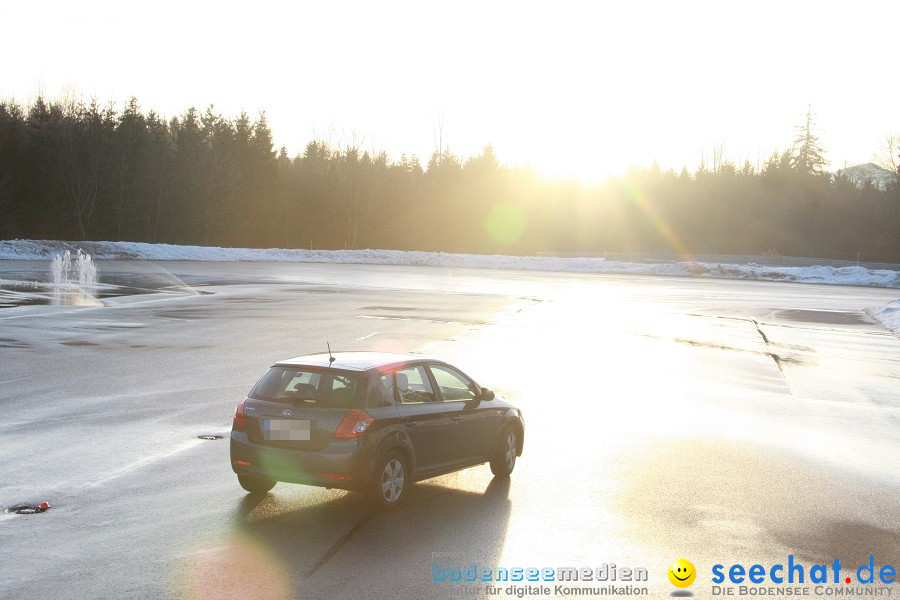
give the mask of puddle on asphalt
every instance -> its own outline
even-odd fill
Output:
[[[382,320],[417,321],[444,324],[455,324],[473,326],[481,326],[489,324],[483,321],[474,321],[454,320],[435,317],[400,315],[355,315],[359,318]]]
[[[900,530],[895,517],[899,508],[895,487],[866,479],[828,463],[816,462],[782,451],[735,444],[721,440],[689,439],[657,443],[632,456],[615,503],[628,535],[652,547],[663,547],[670,555],[703,555],[710,540],[714,540],[719,554],[738,556],[765,548],[777,553],[785,551],[811,562],[837,558],[850,564],[864,564],[870,555],[889,557],[900,545]]]
[[[836,325],[870,324],[875,322],[862,313],[837,311],[818,310],[794,309],[778,310],[775,314],[778,317],[792,321]]]
[[[58,303],[59,291],[50,280],[50,274],[37,270],[20,270],[0,271],[0,308],[7,308],[40,305],[49,305]],[[190,289],[188,285],[173,285],[171,281],[161,281],[159,278],[142,273],[106,273],[100,272],[100,281],[96,286],[92,297],[101,300],[109,298],[166,292],[183,292]],[[195,293],[211,293],[191,290]]]

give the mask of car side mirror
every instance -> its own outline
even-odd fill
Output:
[[[491,390],[485,387],[481,387],[481,400],[485,401],[489,401],[495,399],[495,393]]]

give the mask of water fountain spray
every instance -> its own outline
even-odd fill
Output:
[[[78,249],[74,258],[68,249],[62,255],[58,254],[52,259],[51,270],[53,281],[53,296],[52,300],[54,304],[96,304],[95,294],[98,281],[97,270],[91,256]]]

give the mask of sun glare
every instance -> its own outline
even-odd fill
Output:
[[[48,2],[41,5],[42,44],[32,45],[28,28],[12,27],[1,43],[15,59],[6,63],[0,95],[25,100],[39,93],[53,96],[67,89],[120,104],[134,94],[144,107],[169,116],[212,104],[225,115],[266,110],[277,144],[296,154],[313,138],[330,138],[338,144],[354,136],[368,150],[385,150],[394,158],[415,153],[423,163],[440,146],[466,158],[492,143],[503,163],[532,167],[548,177],[594,181],[623,173],[629,166],[696,167],[704,152],[721,145],[730,160],[755,162],[791,144],[793,128],[812,102],[833,164],[867,162],[886,134],[900,129],[892,103],[895,95],[878,57],[890,56],[898,4],[883,2],[852,11],[816,4],[763,2],[748,6],[706,2],[603,5],[568,2],[546,5],[527,3],[460,3],[453,11],[413,2],[289,5],[264,1],[250,10],[239,4],[203,2],[116,5],[116,10],[86,10],[85,3]],[[37,8],[22,3],[3,5],[0,14],[7,23],[33,21]],[[864,102],[841,73],[866,84]],[[808,46],[816,49],[815,56],[797,63]],[[839,29],[841,45],[827,43]],[[165,30],[167,44],[156,43]]]

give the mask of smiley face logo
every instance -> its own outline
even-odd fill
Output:
[[[683,557],[671,564],[668,570],[668,578],[673,585],[680,588],[685,588],[691,585],[695,579],[696,575],[696,570],[693,564]]]

